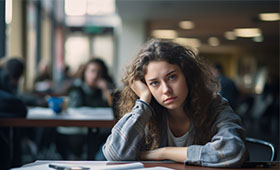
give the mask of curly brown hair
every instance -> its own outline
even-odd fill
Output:
[[[168,41],[155,39],[151,39],[139,52],[137,56],[134,60],[128,67],[126,71],[126,74],[122,80],[124,84],[124,87],[120,95],[120,99],[118,105],[118,113],[121,117],[132,110],[138,97],[130,87],[131,83],[135,80],[141,80],[145,83],[144,77],[146,73],[148,64],[153,61],[165,61],[171,64],[177,64],[181,69],[186,79],[189,91],[188,97],[186,99],[184,109],[190,118],[194,126],[196,132],[195,141],[196,144],[202,144],[207,142],[212,136],[210,133],[206,135],[205,131],[209,131],[210,126],[215,118],[215,113],[211,112],[211,105],[215,100],[220,87],[220,86],[211,71],[210,66],[204,59],[196,55],[190,48],[186,48],[178,44]],[[145,140],[148,149],[154,149],[159,147],[160,136],[159,126],[162,119],[162,112],[167,111],[164,107],[159,104],[153,97],[150,104],[155,111],[146,127],[148,131],[146,132],[151,132],[151,135],[146,135]]]

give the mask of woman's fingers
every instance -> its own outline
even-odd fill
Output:
[[[144,83],[140,80],[134,80],[131,85],[131,88],[136,94],[140,99],[148,103],[150,103],[151,99],[151,95],[152,96],[150,91],[146,84]]]

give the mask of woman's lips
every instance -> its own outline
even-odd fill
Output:
[[[170,97],[166,99],[163,101],[165,104],[171,103],[176,100],[177,97]]]

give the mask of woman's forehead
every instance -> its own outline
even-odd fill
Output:
[[[99,64],[95,63],[89,63],[87,67],[88,68],[95,69],[99,69],[97,70],[101,69],[101,66]]]
[[[166,61],[153,61],[148,64],[146,70],[145,78],[149,78],[150,79],[159,77],[164,76],[169,73],[169,72],[174,71],[180,70],[179,66],[176,64],[171,64]]]

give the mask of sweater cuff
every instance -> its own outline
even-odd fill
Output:
[[[203,146],[197,145],[191,145],[193,146],[189,146],[187,149],[187,160],[185,160],[185,164],[200,165],[201,165],[201,151],[202,153]]]
[[[152,115],[153,114],[153,110],[151,106],[145,102],[139,99],[137,99],[135,105],[133,109],[133,114],[139,115],[137,117],[141,115],[142,119],[144,119],[144,122],[148,121]]]
[[[150,106],[152,105],[150,105],[144,101],[140,99],[137,99],[136,102],[137,104],[138,102],[142,103],[151,110],[152,114],[154,112],[152,107]]]

